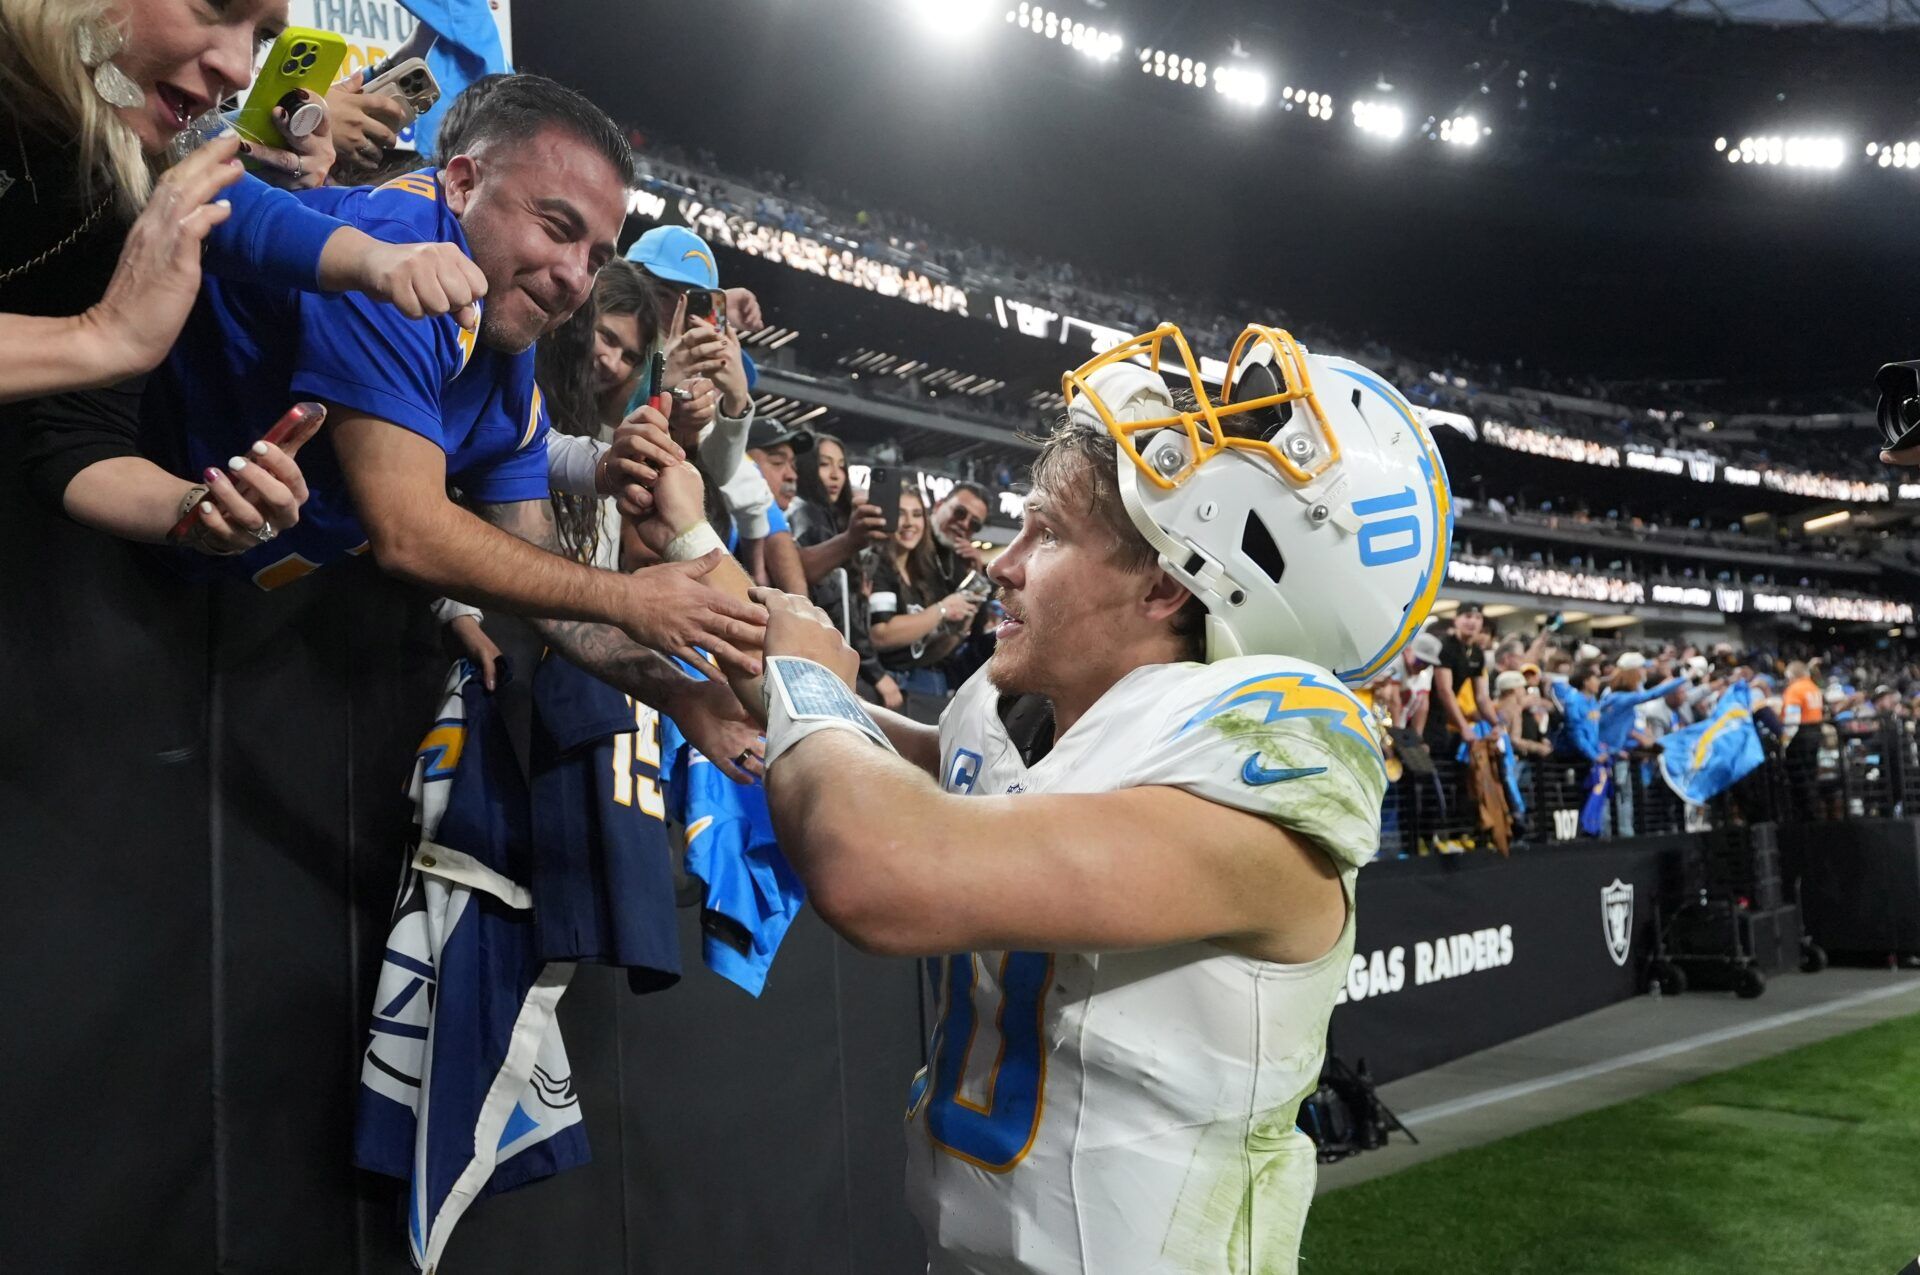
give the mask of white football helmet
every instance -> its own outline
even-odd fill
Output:
[[[1198,365],[1179,327],[1169,324],[1121,343],[1062,378],[1069,411],[1108,430],[1116,441],[1119,488],[1131,520],[1159,554],[1160,565],[1207,607],[1206,650],[1209,662],[1244,654],[1279,654],[1310,661],[1357,685],[1386,666],[1424,622],[1446,575],[1453,519],[1447,476],[1432,437],[1401,395],[1373,373],[1345,359],[1310,354],[1285,331],[1251,324],[1235,342],[1217,399],[1209,396]],[[1194,410],[1180,411],[1160,370],[1166,343],[1176,348],[1197,400]]]

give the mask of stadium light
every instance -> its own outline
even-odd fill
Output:
[[[1866,154],[1882,168],[1920,168],[1920,141],[1907,140],[1887,143],[1869,143],[1866,147]]]
[[[1716,138],[1716,150],[1724,153],[1730,163],[1835,170],[1843,166],[1847,150],[1846,142],[1838,136],[1767,135],[1743,137],[1737,143]]]
[[[1211,81],[1217,89],[1219,85],[1217,79],[1210,79],[1223,68],[1210,68],[1205,61],[1159,49],[1141,48],[1136,53],[1142,72],[1198,89],[1205,89]]]
[[[1252,68],[1236,66],[1217,66],[1214,71],[1213,84],[1216,91],[1231,101],[1253,109],[1266,104],[1270,90],[1268,77],[1262,72]]]
[[[1023,0],[1016,8],[1006,11],[1006,21],[1022,30],[1028,31],[1048,41],[1055,41],[1095,61],[1106,62],[1115,59],[1125,43],[1122,37]]]
[[[907,6],[931,34],[948,39],[967,40],[976,36],[997,6],[996,0],[908,0]]]
[[[1324,122],[1333,119],[1335,103],[1331,94],[1286,85],[1283,94],[1283,105],[1285,110],[1304,109],[1309,117]]]
[[[1816,532],[1845,523],[1851,519],[1851,511],[1841,510],[1807,519],[1802,525],[1802,529],[1807,532]]]
[[[1404,133],[1406,124],[1405,116],[1401,108],[1390,103],[1361,99],[1354,102],[1351,108],[1353,124],[1364,132],[1389,140],[1397,139]]]
[[[1470,147],[1477,145],[1485,133],[1490,133],[1491,129],[1485,129],[1472,113],[1440,121],[1438,139],[1455,146]]]

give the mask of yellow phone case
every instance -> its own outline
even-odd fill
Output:
[[[323,96],[333,83],[347,52],[347,42],[340,34],[314,29],[291,27],[284,29],[269,52],[239,114],[234,119],[234,128],[245,139],[269,146],[284,147],[288,144],[273,120],[273,112],[282,97],[292,90],[303,88]]]

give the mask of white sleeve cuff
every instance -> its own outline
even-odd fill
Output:
[[[431,605],[433,613],[438,623],[446,625],[463,616],[471,616],[477,620],[484,619],[484,613],[479,609],[449,598],[438,598]]]
[[[586,437],[550,431],[548,435],[549,484],[551,490],[569,495],[588,498],[597,498],[596,471],[599,459],[610,449],[610,444]]]

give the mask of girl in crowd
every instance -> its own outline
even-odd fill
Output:
[[[936,722],[950,690],[940,665],[963,640],[979,604],[977,600],[957,592],[939,596],[940,575],[927,523],[926,504],[916,487],[906,487],[901,494],[897,529],[889,542],[867,553],[872,590],[869,603],[872,642],[883,666],[907,696],[906,715],[920,721]]]
[[[905,701],[899,686],[878,659],[871,640],[868,601],[869,586],[861,550],[869,544],[888,540],[882,511],[862,498],[857,500],[848,479],[844,443],[833,434],[816,434],[812,456],[802,458],[797,477],[797,497],[787,513],[801,556],[813,601],[833,616],[862,660],[858,692],[890,709],[900,709]]]

